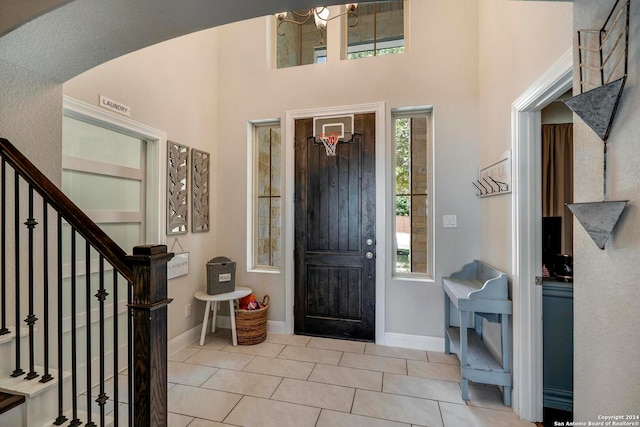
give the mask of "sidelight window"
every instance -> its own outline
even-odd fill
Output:
[[[427,276],[431,276],[433,269],[433,258],[432,249],[433,233],[432,229],[433,205],[432,195],[433,179],[431,132],[431,111],[422,111],[402,114],[398,113],[393,115],[395,156],[395,172],[394,205],[395,209],[394,236],[394,272],[399,275],[411,274]]]
[[[281,264],[282,249],[281,222],[281,133],[279,121],[266,123],[252,124],[252,158],[253,168],[252,191],[253,197],[251,213],[252,233],[251,246],[249,253],[252,260],[249,264],[255,269],[262,269],[279,271]]]

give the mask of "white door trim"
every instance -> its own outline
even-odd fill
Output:
[[[286,246],[284,259],[285,281],[285,332],[292,335],[294,331],[294,221],[295,160],[294,151],[295,119],[321,116],[329,116],[347,114],[376,113],[376,147],[375,151],[376,187],[376,233],[377,239],[376,254],[387,254],[385,239],[386,207],[386,197],[387,183],[385,178],[386,140],[386,107],[384,102],[366,104],[287,111],[285,118],[285,187],[286,201],[283,218],[285,226],[285,242]],[[385,282],[387,263],[384,257],[378,257],[376,264],[376,296],[375,339],[377,344],[384,344],[385,328]]]
[[[512,104],[512,150],[514,178],[512,210],[512,271],[514,311],[513,321],[514,351],[514,376],[513,403],[514,411],[522,418],[532,421],[542,421],[542,288],[535,285],[535,276],[541,274],[541,115],[539,111],[573,86],[573,51],[570,49]]]
[[[147,191],[147,203],[145,209],[147,213],[146,238],[147,242],[151,243],[166,244],[165,222],[166,190],[167,133],[133,120],[129,118],[81,101],[65,95],[63,99],[63,109],[64,115],[124,133],[150,142],[147,147],[146,183]]]

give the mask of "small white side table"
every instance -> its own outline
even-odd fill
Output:
[[[211,295],[204,291],[199,291],[194,294],[195,298],[206,302],[206,303],[200,341],[200,346],[204,346],[205,337],[207,330],[207,326],[209,311],[213,310],[212,324],[211,333],[215,332],[218,303],[222,301],[229,301],[230,317],[231,321],[232,341],[233,346],[237,346],[237,340],[235,316],[234,301],[249,295],[253,291],[249,287],[237,286],[234,291],[220,294]]]

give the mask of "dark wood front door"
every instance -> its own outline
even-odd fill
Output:
[[[295,332],[299,334],[371,341],[375,339],[375,113],[355,115],[354,131],[362,135],[354,137],[354,143],[339,143],[335,157],[328,157],[324,147],[307,138],[313,134],[313,119],[300,119],[295,122],[295,306]]]

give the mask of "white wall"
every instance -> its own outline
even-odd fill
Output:
[[[640,164],[638,106],[640,102],[640,35],[640,2],[632,0],[631,5],[628,78],[609,139],[609,153],[607,165],[608,180],[607,184],[608,200],[630,200],[604,250],[599,250],[581,226],[574,221],[574,412],[577,420],[598,421],[598,415],[637,415],[640,411],[640,358],[638,352],[640,345],[640,311],[636,302],[640,300],[640,266],[638,262],[640,234],[640,213],[637,207],[640,200]],[[601,202],[603,180],[602,141],[577,117],[574,121],[574,201],[579,202]],[[574,29],[600,28],[614,3],[595,0],[575,0]],[[574,93],[578,93],[577,73],[574,68]]]
[[[479,99],[480,113],[480,165],[490,164],[502,153],[511,148],[512,125],[511,116],[512,104],[545,72],[572,47],[572,2],[528,2],[493,0],[482,0],[480,4],[480,95]],[[480,207],[482,252],[482,259],[514,278],[515,267],[512,262],[512,214],[513,192],[483,199]],[[499,324],[487,324],[484,337],[491,351],[498,356],[501,347]],[[528,372],[532,367],[519,365],[517,359],[515,369],[514,393],[520,393],[530,385],[517,383],[519,372]],[[518,318],[521,323],[525,313],[520,313],[518,302],[512,298],[519,293],[509,289],[514,305],[514,311],[511,322]],[[534,277],[519,280],[522,286],[534,286]],[[514,401],[517,410],[526,412],[528,408],[518,407],[523,401],[515,394]],[[516,337],[512,330],[512,339],[527,340],[527,336]],[[535,398],[530,399],[524,398],[536,407]],[[515,179],[511,186],[518,186]],[[531,417],[532,412],[523,415]]]
[[[479,132],[480,146],[480,161],[482,165],[490,164],[496,157],[511,147],[511,105],[531,84],[571,47],[573,34],[572,23],[572,2],[527,2],[496,0],[481,0],[480,5],[480,64],[479,68],[480,88],[480,128]],[[495,267],[508,273],[512,271],[511,258],[511,194],[483,199],[481,205],[483,258]]]
[[[470,184],[477,172],[478,98],[477,63],[477,1],[460,3],[439,0],[407,2],[411,9],[409,51],[403,54],[349,61],[339,61],[339,40],[329,34],[329,63],[276,70],[271,68],[270,27],[265,17],[224,26],[219,29],[220,128],[217,172],[220,176],[218,222],[220,250],[239,261],[239,279],[256,289],[259,295],[270,293],[272,303],[270,319],[284,321],[284,275],[246,273],[246,223],[247,154],[246,129],[248,121],[269,118],[284,119],[286,111],[386,101],[386,121],[389,122],[391,108],[434,105],[436,183],[435,190],[436,273],[438,278],[452,272],[478,255],[480,221],[477,213],[478,201]],[[440,282],[411,282],[379,277],[378,282],[386,280],[386,331],[403,334],[442,337],[443,300]],[[444,230],[441,219],[443,214],[458,214],[458,228]],[[388,127],[385,139],[381,144],[390,144]],[[378,262],[392,263],[379,255]],[[328,26],[336,28],[340,22],[334,21]],[[390,233],[377,239],[390,238]]]
[[[217,40],[216,29],[211,29],[178,38],[124,56],[94,68],[65,83],[63,87],[64,94],[97,107],[100,94],[106,96],[131,107],[131,119],[167,133],[168,140],[211,153],[211,168],[215,171],[218,127],[217,112]],[[169,280],[168,297],[173,299],[168,312],[169,340],[202,322],[204,304],[193,299],[194,292],[206,287],[206,262],[218,254],[217,246],[219,230],[216,226],[217,175],[212,173],[210,185],[210,232],[192,233],[165,237],[169,251],[177,238],[184,250],[190,252],[189,275]],[[184,318],[185,304],[192,304],[192,313],[190,318]],[[180,246],[176,244],[173,252],[181,252]],[[165,206],[159,206],[160,212],[165,212]],[[123,248],[129,252],[133,248]]]

